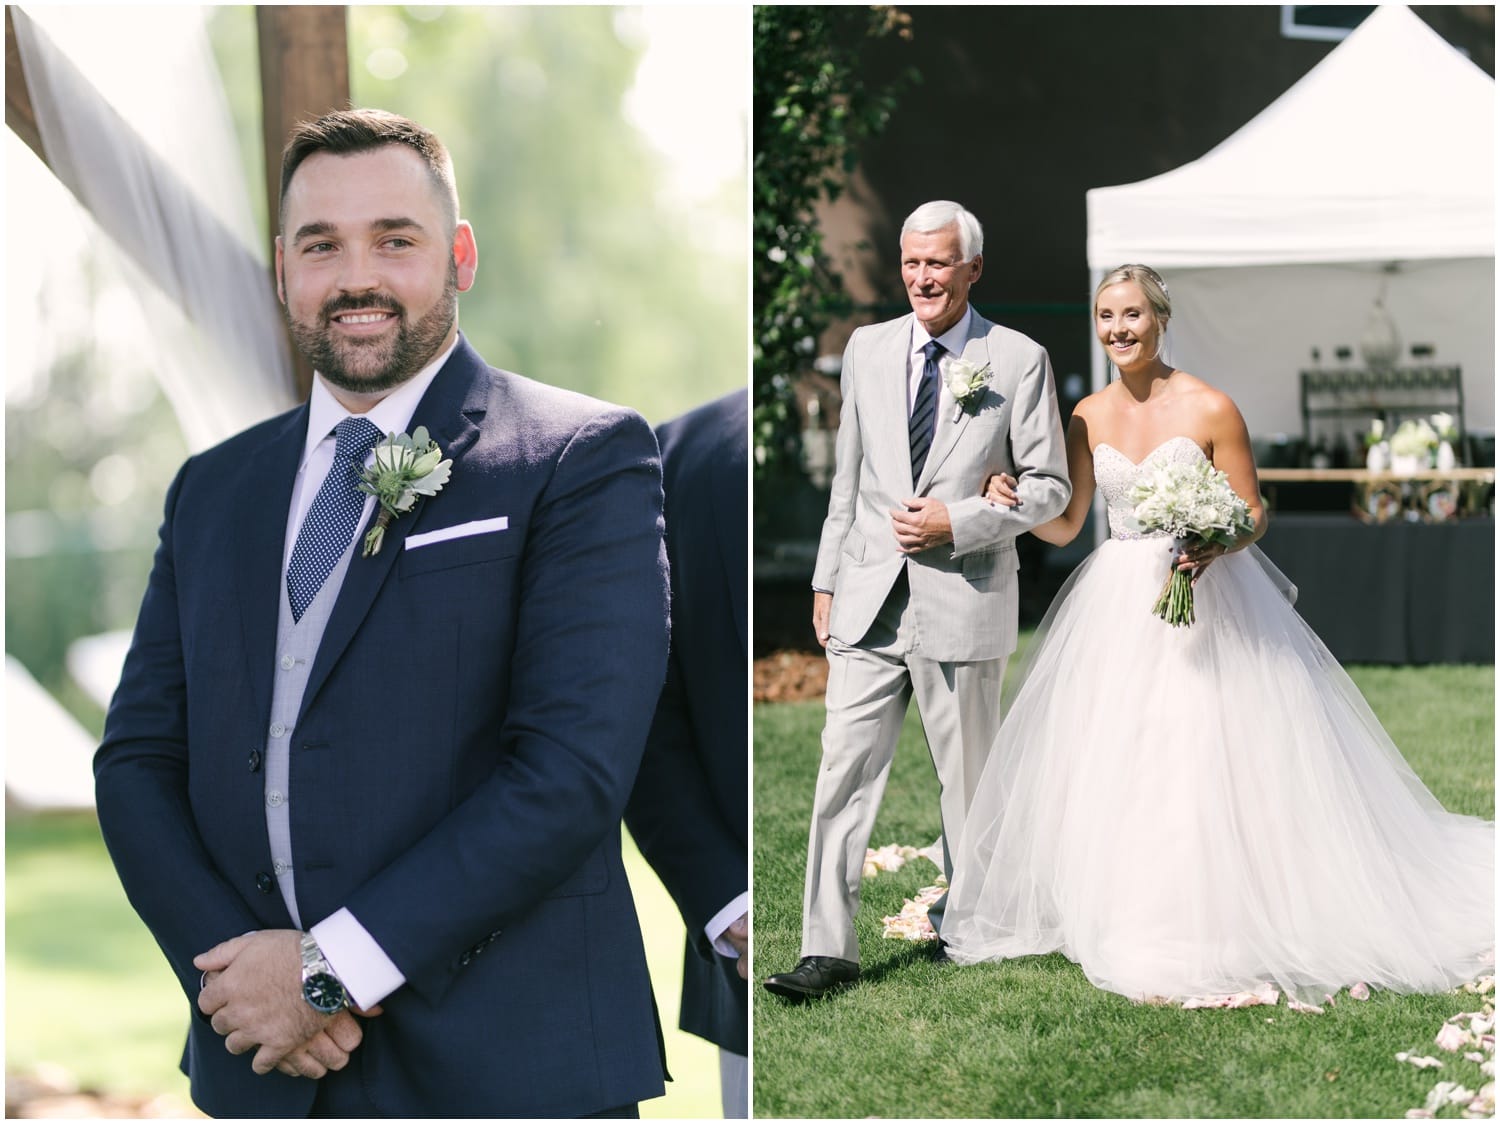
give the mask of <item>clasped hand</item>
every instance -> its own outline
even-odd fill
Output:
[[[912,554],[945,544],[953,541],[952,525],[946,504],[929,496],[903,500],[903,509],[892,510],[890,514],[896,539],[903,553]]]
[[[275,1069],[292,1076],[315,1078],[344,1067],[362,1040],[363,1029],[349,1009],[326,1015],[315,1010],[302,996],[300,934],[297,930],[264,930],[233,938],[193,958],[194,966],[204,973],[205,983],[196,1002],[233,1055],[257,1050],[251,1066],[258,1075]],[[377,1006],[363,1015],[380,1014]]]

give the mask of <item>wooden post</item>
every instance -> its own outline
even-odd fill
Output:
[[[279,206],[281,152],[294,124],[350,105],[348,53],[345,6],[295,6],[273,5],[256,7],[261,76],[263,135],[272,260],[274,264],[274,238],[280,227]],[[305,397],[311,388],[312,368],[293,345],[292,354],[299,397]]]

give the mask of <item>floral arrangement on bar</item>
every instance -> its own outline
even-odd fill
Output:
[[[1440,440],[1434,458],[1434,467],[1442,471],[1448,471],[1457,466],[1458,460],[1455,450],[1460,435],[1452,415],[1445,413],[1438,413],[1431,416],[1431,422]]]
[[[1439,443],[1439,433],[1428,419],[1407,419],[1397,428],[1390,442],[1392,458],[1391,468],[1394,472],[1409,474],[1423,471],[1431,467],[1433,454]]]

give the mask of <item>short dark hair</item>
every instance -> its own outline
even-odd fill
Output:
[[[393,144],[406,145],[421,156],[444,204],[450,226],[458,221],[458,198],[451,158],[444,144],[432,133],[408,118],[379,109],[351,108],[332,112],[312,121],[301,122],[294,127],[282,154],[278,209],[282,214],[290,183],[296,170],[305,159],[318,152],[346,155],[368,152]]]

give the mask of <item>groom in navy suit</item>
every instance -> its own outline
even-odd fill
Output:
[[[318,371],[309,402],[187,461],[170,488],[149,587],[95,765],[100,825],[129,898],[161,946],[193,1008],[184,1062],[198,1106],[220,1116],[629,1116],[664,1088],[660,1037],[636,918],[620,855],[620,824],[666,669],[667,625],[659,459],[652,431],[632,412],[488,367],[456,330],[457,294],[473,285],[478,256],[442,143],[415,123],[379,111],[349,110],[297,127],[283,157],[277,283],[295,339]],[[371,550],[377,501],[356,488],[378,438],[426,429],[449,468],[430,473]]]

